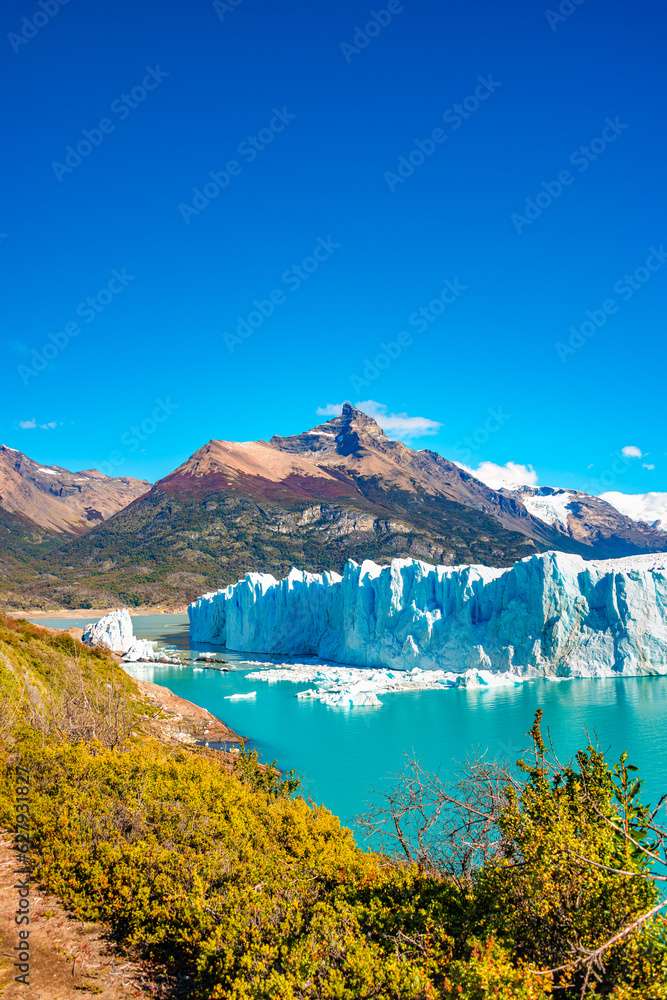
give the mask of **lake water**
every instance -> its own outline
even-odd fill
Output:
[[[477,690],[454,689],[382,695],[382,708],[341,710],[318,702],[298,700],[295,693],[312,685],[285,682],[270,684],[246,679],[251,668],[240,663],[241,656],[221,651],[234,667],[228,674],[189,666],[129,665],[131,674],[166,686],[176,694],[209,709],[256,748],[264,760],[276,760],[283,769],[294,768],[302,780],[302,794],[324,804],[359,833],[355,818],[379,798],[400,776],[406,755],[415,755],[426,768],[454,776],[465,759],[484,753],[501,762],[513,762],[529,742],[526,735],[538,707],[544,708],[544,721],[561,759],[567,759],[592,736],[614,757],[626,749],[644,777],[644,797],[655,803],[667,789],[667,678],[656,677],[529,682],[519,686]],[[136,635],[184,650],[191,650],[186,616],[179,615],[132,616]],[[88,621],[41,616],[32,621],[65,629]],[[256,691],[256,700],[226,701],[225,695]],[[197,651],[217,648],[199,644]]]

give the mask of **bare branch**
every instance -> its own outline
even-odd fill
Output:
[[[547,970],[533,970],[534,975],[551,975],[563,971],[572,971],[585,965],[592,967],[594,963],[598,961],[605,952],[637,930],[644,924],[655,916],[662,910],[667,907],[667,899],[666,899],[641,915],[623,928],[598,947],[592,950],[586,949],[586,953],[573,964],[569,962]]]

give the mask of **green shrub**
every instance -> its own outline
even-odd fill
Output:
[[[525,780],[507,784],[494,828],[495,851],[465,878],[455,878],[432,865],[401,862],[356,848],[352,835],[329,811],[296,797],[297,780],[245,753],[237,759],[172,747],[149,735],[144,722],[154,711],[110,655],[85,649],[75,639],[0,618],[0,825],[13,827],[15,770],[30,774],[33,864],[36,878],[80,918],[104,920],[124,946],[157,960],[180,979],[187,995],[198,1000],[454,1000],[542,1000],[546,997],[606,996],[618,1000],[667,1000],[667,945],[663,920],[647,921],[604,953],[589,974],[579,957],[651,907],[658,899],[644,850],[655,838],[649,813],[639,800],[640,787],[625,758],[613,769],[593,747],[579,754],[574,767],[549,766],[536,720],[534,761],[524,764]]]

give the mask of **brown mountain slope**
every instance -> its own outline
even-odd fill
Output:
[[[0,448],[0,508],[49,532],[72,534],[83,533],[114,514],[150,489],[150,483],[128,478],[110,478],[95,470],[72,472],[57,466],[41,466],[21,452],[2,444]]]
[[[497,566],[506,565],[535,552],[553,548],[598,558],[667,549],[665,533],[648,534],[620,515],[605,527],[594,497],[584,512],[583,494],[577,502],[580,514],[565,525],[529,497],[492,490],[456,464],[429,450],[416,451],[388,438],[373,419],[346,404],[341,415],[301,434],[255,442],[210,441],[146,493],[85,535],[68,540],[49,552],[31,586],[21,585],[22,600],[71,606],[105,606],[120,601],[127,604],[180,604],[206,591],[233,581],[252,569],[283,575],[294,565],[308,570],[341,569],[346,559],[384,561],[399,556],[446,564],[477,562]]]
[[[309,431],[290,437],[273,436],[269,442],[237,443],[212,440],[171,474],[157,484],[156,489],[177,496],[202,495],[216,489],[243,494],[259,501],[349,500],[364,505],[368,503],[386,505],[390,513],[405,512],[419,519],[423,505],[432,507],[435,501],[449,501],[490,516],[503,528],[548,544],[557,540],[554,532],[539,519],[532,517],[521,502],[489,488],[460,467],[432,451],[415,451],[387,437],[375,420],[346,403],[340,415]]]
[[[284,574],[294,565],[308,569],[341,568],[347,558],[385,560],[401,555],[442,563],[482,562],[499,566],[552,546],[580,552],[583,548],[530,515],[519,501],[491,490],[463,470],[430,451],[414,451],[386,437],[375,421],[347,405],[340,416],[298,436],[273,438],[267,442],[209,442],[152,489],[92,532],[63,546],[59,555],[62,569],[57,579],[42,577],[34,596],[60,603],[105,605],[119,599],[128,604],[179,603],[255,569]]]

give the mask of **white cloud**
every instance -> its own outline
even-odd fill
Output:
[[[316,411],[316,415],[329,418],[341,415],[340,414],[342,409],[343,403],[327,403],[326,405],[317,407]]]
[[[456,463],[492,489],[498,489],[503,488],[512,490],[524,485],[534,486],[538,485],[538,474],[532,466],[510,461],[503,466],[489,461],[484,461],[476,468],[471,468],[460,463]]]
[[[621,450],[624,457],[630,458],[634,458],[638,459],[643,457],[643,452],[638,446],[634,445],[626,445]]]
[[[18,425],[21,430],[32,430],[36,429],[45,430],[52,430],[58,427],[57,421],[50,421],[39,424],[34,416],[33,418],[21,420]]]
[[[643,468],[648,471],[654,471],[656,467],[654,463],[643,463]]]
[[[380,426],[388,435],[396,438],[409,439],[437,434],[441,426],[440,422],[421,416],[412,416],[402,412],[390,413],[387,406],[374,400],[365,400],[354,404],[356,408],[375,419]],[[317,415],[327,417],[339,416],[343,403],[330,403],[317,408]]]
[[[609,503],[623,514],[635,520],[657,525],[667,531],[667,493],[650,492],[643,494],[628,494],[613,491],[600,494],[600,498]]]

